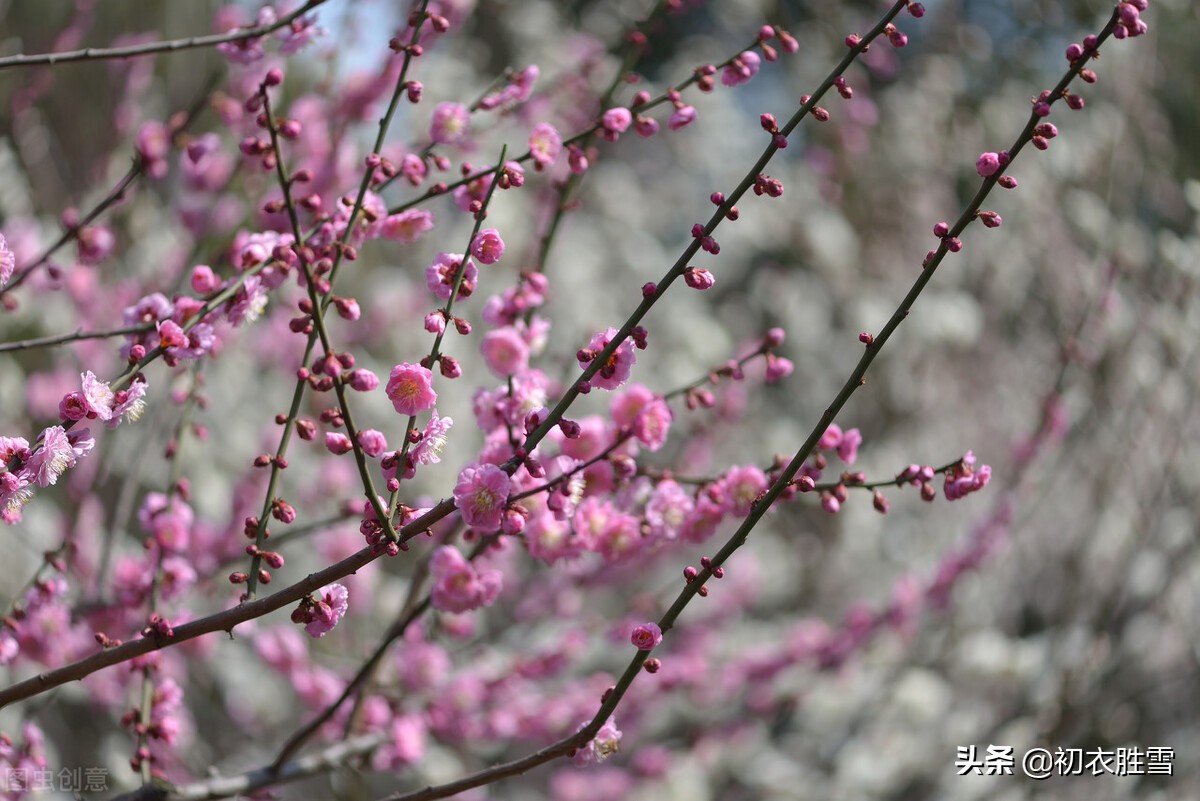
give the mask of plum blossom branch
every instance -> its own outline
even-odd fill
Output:
[[[925,259],[924,269],[880,333],[873,337],[853,371],[789,464],[760,499],[755,502],[745,520],[710,561],[693,574],[657,625],[667,633],[691,600],[705,588],[705,584],[746,541],[750,532],[788,487],[849,398],[864,382],[865,374],[880,350],[905,318],[949,249],[948,241],[974,220],[981,204],[999,178],[999,173],[985,177],[982,185],[936,253]],[[638,650],[614,686],[607,691],[595,716],[580,731],[523,758],[483,770],[456,781],[409,793],[387,795],[383,801],[422,801],[446,797],[523,772],[575,750],[593,738],[609,720],[653,650]],[[698,236],[652,295],[645,298],[639,308],[555,408],[555,414],[526,440],[528,450],[545,435],[578,393],[580,384],[598,371],[600,364],[608,359],[657,298],[682,271],[682,266],[699,248]],[[786,137],[858,54],[887,28],[892,20],[908,3],[900,0],[865,37],[849,39],[850,52],[780,132]],[[704,228],[704,236],[710,236],[717,223],[749,187],[776,149],[775,139],[754,168]],[[1077,59],[1058,86],[1039,101],[1048,105],[1063,97],[1066,86],[1083,69],[1083,58]],[[1031,139],[1042,115],[1036,107],[1030,121],[1009,152],[1011,158]],[[1119,18],[1116,11],[1091,48],[1093,52],[1112,32]]]
[[[264,767],[231,776],[221,776],[178,786],[147,785],[138,790],[115,797],[112,801],[203,801],[251,794],[258,790],[325,773],[344,765],[353,758],[366,755],[385,742],[390,736],[386,731],[347,738],[306,756],[300,757],[279,766]]]
[[[111,666],[116,665],[152,651],[179,644],[203,635],[219,631],[231,632],[237,625],[258,618],[294,603],[318,589],[339,579],[352,574],[384,554],[369,547],[364,549],[265,598],[248,601],[234,608],[197,619],[173,628],[173,635],[169,638],[157,635],[121,645],[40,674],[0,690],[0,708],[17,701],[37,695]],[[429,528],[455,511],[453,498],[442,501],[413,519],[397,531],[398,541],[404,543],[427,532]]]
[[[72,333],[55,335],[24,340],[0,343],[0,353],[24,350],[30,350],[54,346],[71,342],[95,339],[103,339],[132,334],[144,333],[155,328],[153,323],[131,326],[126,326],[113,329],[90,331],[79,330]]]
[[[46,264],[57,251],[79,236],[82,231],[110,208],[121,202],[134,182],[146,172],[150,160],[139,151],[135,155],[131,167],[103,199],[78,221],[70,225],[57,240],[30,263],[15,271],[7,284],[0,288],[0,299],[5,298],[9,292],[24,282],[33,271]],[[204,108],[217,82],[217,75],[212,75],[208,80],[196,100],[177,124],[170,129],[173,135],[187,130]],[[0,59],[0,69],[2,69],[3,59]]]
[[[283,746],[271,766],[270,770],[282,770],[291,756],[327,722],[333,718],[339,708],[366,684],[378,668],[391,645],[401,638],[412,624],[432,607],[432,594],[426,593],[417,601],[415,593],[411,596],[402,613],[387,630],[371,654],[348,683],[342,693],[317,716],[294,734]],[[490,535],[481,539],[466,557],[467,561],[473,561],[486,551],[497,539],[497,535]],[[421,578],[427,575],[427,559],[423,564]],[[413,593],[418,590],[419,585],[414,578]]]
[[[135,753],[131,763],[140,774],[143,785],[148,785],[152,778],[153,758],[150,746],[152,738],[157,737],[154,722],[156,698],[154,675],[156,667],[148,663],[141,666],[142,680],[141,695],[137,716]],[[191,428],[192,417],[199,399],[199,369],[193,371],[192,380],[184,406],[175,426],[174,444],[168,453],[171,463],[165,493],[164,513],[172,506],[179,495],[182,475],[182,444]],[[170,625],[165,616],[159,614],[157,608],[160,602],[163,585],[164,561],[168,554],[168,543],[152,534],[145,544],[158,546],[146,602],[150,626],[142,633],[162,631],[170,632]]]
[[[645,40],[645,29],[664,12],[668,5],[667,0],[659,0],[643,21],[636,24],[625,38],[621,65],[600,97],[599,106],[601,114],[612,106],[613,99],[624,78],[638,62],[642,53],[642,44]],[[554,207],[551,217],[537,241],[533,266],[534,271],[543,272],[551,246],[564,216],[569,207],[568,198],[582,180],[583,174],[572,172],[568,179],[554,187]],[[586,136],[576,141],[585,146],[597,128],[593,128]]]
[[[339,375],[333,375],[333,388],[336,394],[341,418],[346,427],[364,491],[380,519],[385,515],[367,465],[366,457],[351,412],[344,384]],[[280,144],[280,128],[273,119],[269,96],[265,84],[261,93],[266,127],[270,134],[277,178],[284,196],[283,200],[292,228],[295,241],[301,241],[302,233],[291,189],[294,180],[300,177],[287,174]],[[337,359],[325,324],[324,309],[305,247],[295,251],[304,274],[315,332],[321,343],[327,364]],[[262,546],[265,542],[268,514],[279,501],[274,494],[274,485],[281,469],[280,460],[283,456],[278,455],[273,461],[271,483],[257,527],[255,549],[250,570],[247,593],[253,594],[257,580],[261,578]],[[286,440],[295,418],[289,415],[281,448],[286,447]],[[312,349],[312,340],[310,336],[305,358],[306,364]]]
[[[151,640],[156,648],[224,628],[274,610],[285,604],[295,602],[310,592],[346,575],[378,557],[367,549],[314,575],[321,578],[317,584],[312,576],[262,600],[248,600],[236,609],[191,622],[175,629],[173,638],[147,638],[138,643],[128,643],[59,669],[19,683],[0,692],[0,706],[41,692],[150,650]],[[398,539],[402,544],[453,511],[455,507],[453,499],[446,499],[405,526]],[[600,365],[621,342],[615,341],[590,365],[557,407],[557,420],[579,391],[580,384],[598,370]],[[633,327],[666,288],[666,280],[651,297],[646,297],[633,318],[625,324],[620,340],[628,336]],[[754,169],[749,173],[739,189],[727,202],[729,206],[749,188],[755,176],[777,148],[773,142]],[[114,382],[114,389],[129,381],[138,370],[162,353],[164,347],[158,346]],[[672,279],[681,275],[686,261],[699,247],[695,240],[669,274]],[[402,71],[388,114],[381,123],[380,140],[384,135],[386,126],[403,85]],[[527,450],[532,448],[549,429],[549,421],[527,438]],[[788,131],[795,126],[821,95],[819,90],[814,99],[805,105],[789,125]],[[905,6],[902,2],[896,5],[870,38],[882,31],[884,25]],[[371,178],[369,172],[364,178],[355,211],[359,210]],[[838,73],[862,50],[852,49]],[[722,216],[718,215],[708,224],[707,233],[712,233]],[[228,286],[217,297],[230,297],[235,290]],[[421,19],[414,27],[413,40],[419,37]],[[347,229],[347,240],[354,218],[353,212]],[[833,84],[832,76],[825,83],[823,91]],[[298,386],[296,395],[303,393],[303,386]],[[316,340],[315,333],[310,336],[310,344]],[[594,725],[597,731],[602,721]],[[199,321],[199,314],[191,322]]]
[[[297,377],[290,409],[281,422],[284,427],[275,457],[269,459],[271,470],[263,513],[257,522],[255,547],[259,549],[266,536],[267,511],[274,497],[287,446],[296,423],[308,379],[306,374]],[[403,49],[403,61],[386,112],[380,120],[372,152],[377,153],[382,150],[391,122],[407,84],[408,71],[417,49],[426,16],[427,0],[413,13],[412,24],[413,31],[408,43]],[[310,297],[313,319],[333,302],[332,288],[360,214],[375,172],[375,167],[368,159],[355,201],[351,208],[339,247],[335,248],[327,280],[331,290],[318,301]],[[367,499],[389,540],[396,540],[396,535],[390,518],[382,507],[378,495],[372,490],[368,490]],[[254,595],[259,577],[259,558],[256,553],[246,580],[247,587],[246,595],[251,599]],[[315,326],[308,336],[302,363],[308,363],[319,336],[319,330]],[[356,436],[353,441],[355,448],[360,447]],[[297,242],[303,241],[297,235]]]
[[[435,362],[441,365],[443,374],[447,373],[448,362],[440,360],[440,348],[452,320],[454,304],[460,296],[468,271],[468,262],[495,193],[501,185],[501,181],[492,181],[475,215],[475,222],[463,254],[461,264],[455,275],[446,304],[439,311],[443,318],[443,325],[436,333],[430,351],[421,364],[430,370]],[[391,492],[389,506],[395,515],[399,512],[398,505],[400,485],[404,475],[403,465],[411,447],[416,429],[416,415],[412,414],[408,416],[402,448],[395,453],[397,468],[394,487]],[[501,149],[495,172],[501,175],[505,165],[507,150],[506,144]]]
[[[665,293],[672,283],[688,270],[688,263],[706,241],[711,242],[712,234],[724,219],[728,219],[738,200],[755,185],[769,161],[786,143],[787,136],[817,107],[817,103],[851,64],[906,6],[907,2],[897,2],[867,36],[859,39],[812,95],[807,98],[785,126],[777,130],[760,157],[731,194],[721,197],[722,202],[706,224],[693,226],[693,239],[674,264],[657,284],[647,284],[643,289],[643,301],[600,352],[594,357],[539,427],[528,435],[523,447],[526,452],[531,452],[559,421],[583,388],[615,354],[653,306]],[[510,469],[516,469],[513,461]]]
[[[495,173],[497,168],[487,168],[469,174],[453,182],[436,184],[417,197],[389,209],[390,214],[400,213],[453,190],[473,183]],[[697,70],[693,75],[655,97],[635,100],[629,107],[630,113],[640,113],[678,99],[680,92],[710,77]],[[602,114],[596,122],[562,141],[562,147],[585,144],[598,132],[606,129],[606,122]],[[714,66],[713,71],[732,64],[747,48],[742,48],[734,55]],[[552,236],[558,220],[565,209],[560,201],[548,232]],[[511,160],[521,165],[535,158],[532,149]],[[601,104],[601,111],[606,110],[605,102],[610,102],[616,87],[612,87]],[[540,244],[541,251],[536,263],[540,268],[545,259],[545,244]],[[619,73],[615,80],[618,87],[623,73]],[[762,43],[757,38],[750,48]],[[560,199],[567,194],[565,190],[559,193]],[[579,176],[573,174],[568,185]],[[397,179],[392,177],[384,186]]]
[[[269,24],[223,34],[200,36],[145,43],[126,47],[106,48],[88,48],[71,51],[28,55],[20,54],[0,58],[0,70],[37,65],[52,65],[84,61],[131,58],[160,53],[166,53],[244,41],[261,37],[286,27],[310,11],[327,2],[327,0],[308,0],[303,6]]]

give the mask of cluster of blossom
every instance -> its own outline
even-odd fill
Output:
[[[237,34],[247,30],[274,27],[278,20],[278,14],[274,8],[268,5],[260,9],[253,24],[244,18],[244,10],[241,6],[231,5],[222,8],[214,26],[227,34]],[[316,25],[316,15],[294,17],[290,23],[281,27],[276,35],[280,42],[280,52],[286,56],[299,52],[315,38],[324,35],[324,31]],[[218,44],[215,48],[234,64],[246,66],[262,60],[266,54],[264,36],[252,36]]]
[[[136,738],[146,739],[146,743],[137,748],[130,764],[135,771],[140,770],[143,761],[155,761],[156,756],[149,744],[149,740],[158,741],[167,746],[176,745],[180,736],[181,719],[179,715],[184,709],[184,691],[170,676],[160,678],[151,696],[149,721],[143,722],[139,719],[139,712],[135,710],[127,713],[121,718],[121,726],[133,730]]]
[[[81,389],[64,395],[59,405],[59,415],[64,425],[49,426],[42,431],[32,446],[23,437],[0,437],[0,519],[11,525],[22,520],[22,508],[33,495],[35,486],[46,487],[56,484],[60,476],[94,448],[95,440],[88,428],[75,428],[73,424],[86,420],[97,420],[114,429],[124,420],[135,421],[140,417],[145,406],[146,382],[140,374],[127,389],[114,391],[108,383],[100,380],[90,371],[81,374]]]
[[[1118,23],[1113,32],[1114,39],[1120,39],[1144,35],[1148,30],[1148,26],[1140,16],[1141,12],[1147,11],[1148,5],[1148,0],[1128,0],[1118,4]],[[1094,50],[1094,45],[1090,49],[1085,41],[1085,48]]]
[[[46,660],[55,653],[56,647],[54,640],[57,634],[70,627],[70,611],[64,602],[70,590],[68,583],[62,576],[53,576],[35,582],[24,594],[0,628],[0,665],[11,665],[19,654],[23,657],[39,661]]]
[[[989,482],[991,475],[991,468],[987,465],[976,466],[976,456],[969,450],[945,475],[944,492],[948,500],[956,500],[981,489]]]
[[[315,601],[311,596],[307,596],[292,614],[292,622],[304,625],[308,634],[315,638],[323,637],[335,627],[345,614],[349,607],[349,590],[338,582],[319,589]]]
[[[725,520],[751,515],[783,466],[735,465],[709,480],[693,481],[643,467],[640,456],[663,449],[677,419],[666,396],[632,381],[638,351],[648,348],[648,331],[639,325],[598,330],[574,357],[589,377],[571,387],[578,394],[612,391],[607,413],[571,419],[549,410],[564,388],[533,362],[546,351],[551,324],[537,314],[551,291],[548,279],[535,270],[486,302],[480,317],[490,327],[477,343],[485,365],[502,384],[475,393],[472,411],[485,439],[475,459],[459,471],[452,504],[482,556],[467,557],[437,534],[429,560],[430,602],[446,635],[467,637],[475,624],[465,613],[495,604],[506,581],[504,561],[518,540],[537,561],[601,570],[658,552],[669,542],[707,542]],[[472,147],[472,113],[516,108],[529,100],[540,69],[534,65],[508,75],[505,86],[471,107],[446,101],[433,108],[426,148],[368,156],[361,200],[326,201],[341,182],[318,104],[295,106],[292,119],[272,119],[265,90],[284,81],[276,67],[262,79],[238,78],[246,103],[218,104],[230,129],[245,128],[239,148],[246,166],[272,172],[285,159],[277,140],[295,141],[297,168],[261,206],[262,231],[239,231],[229,251],[229,278],[205,264],[190,269],[193,296],[150,293],[125,310],[128,338],[121,355],[135,369],[157,349],[168,367],[217,355],[226,342],[217,326],[239,327],[267,314],[268,298],[292,279],[308,293],[287,327],[315,342],[326,304],[352,323],[364,314],[357,300],[332,293],[338,265],[376,238],[410,245],[434,227],[433,213],[412,208],[392,212],[377,191],[398,176],[414,187],[452,163],[433,146],[464,151]],[[444,379],[459,378],[462,367],[438,347],[449,328],[466,338],[474,327],[453,308],[489,278],[479,267],[500,263],[507,248],[497,228],[477,230],[464,253],[441,252],[425,271],[425,288],[444,305],[424,315],[424,329],[436,338],[429,357],[393,366],[383,391],[397,414],[410,418],[400,449],[390,450],[383,430],[352,428],[342,387],[370,393],[382,383],[374,373],[322,340],[324,352],[297,370],[298,390],[338,391],[338,406],[321,413],[326,452],[367,457],[386,476],[391,501],[369,492],[360,529],[369,544],[395,554],[406,545],[383,537],[385,510],[405,525],[427,511],[399,504],[398,491],[424,465],[438,463],[453,421],[438,415],[433,362]],[[557,737],[594,709],[597,695],[590,686],[553,708],[537,682],[565,670],[574,642],[514,665],[501,678],[468,668],[448,678],[450,655],[414,629],[398,668],[414,698],[426,691],[427,703],[365,695],[358,722],[364,731],[388,732],[388,743],[373,754],[375,767],[391,770],[420,760],[429,734],[445,741]],[[137,518],[149,537],[145,553],[116,560],[111,582],[118,607],[102,611],[117,629],[159,639],[173,636],[172,623],[148,605],[171,601],[217,571],[214,563],[197,572],[189,553],[202,547],[186,481],[145,497]],[[0,502],[6,522],[15,522],[34,485],[50,486],[95,445],[74,423],[97,418],[112,427],[141,413],[147,384],[136,371],[128,388],[116,391],[89,371],[59,406],[64,426],[49,426],[32,446],[21,438],[0,438]],[[35,583],[12,624],[0,630],[0,664],[22,656],[51,663],[50,636],[71,628],[63,578]],[[790,656],[838,666],[883,625],[909,626],[923,595],[907,581],[884,612],[852,608],[842,632],[791,644]],[[261,658],[286,678],[312,709],[326,708],[339,694],[345,679],[313,664],[296,627],[265,631],[254,641]],[[149,706],[122,719],[137,735],[134,769],[159,758],[143,741],[178,742],[183,691],[173,678],[158,678]],[[788,53],[799,47],[787,32],[764,25],[754,47],[695,73],[699,90],[744,85],[777,56],[772,40]],[[429,196],[449,193],[457,208],[482,222],[494,189],[520,188],[526,179],[521,158],[482,175],[464,161],[458,186],[435,183]],[[188,189],[199,197],[220,192],[238,165],[221,153],[220,137],[205,134],[187,142],[178,165]],[[314,639],[327,636],[349,611],[348,587],[335,582],[302,599],[291,619]],[[650,92],[639,91],[629,105],[600,110],[589,133],[611,144],[631,128],[642,137],[657,133]],[[829,425],[794,483],[801,492],[815,489],[832,453],[851,466],[863,441],[860,431]],[[176,127],[150,122],[138,134],[139,167],[154,179],[166,175]],[[965,571],[978,565],[996,538],[982,535],[970,547],[947,558],[923,597],[942,598]],[[954,501],[986,486],[992,470],[969,453],[945,470],[945,496]],[[556,168],[565,139],[550,122],[538,122],[529,138],[529,158],[538,172]],[[105,225],[73,225],[81,263],[94,264],[110,256],[117,240]],[[572,756],[576,765],[596,765],[617,751],[622,735],[611,718]],[[769,384],[788,376],[794,365],[774,351],[783,343],[783,329],[772,329],[758,349]],[[320,33],[313,16],[296,16],[279,30],[283,54],[294,53]],[[232,40],[217,47],[235,64],[248,66],[266,58],[265,35]],[[706,673],[699,647],[661,673],[663,687]],[[835,486],[821,489],[821,507],[835,513],[864,475],[845,473]],[[663,96],[674,107],[667,128],[679,131],[697,118],[675,87]],[[655,649],[664,637],[658,624],[644,623],[628,639],[640,652]],[[1121,3],[1119,31],[1142,34],[1144,3]],[[912,465],[894,482],[920,485],[923,498],[932,495],[933,468]],[[596,154],[573,143],[567,146],[569,173],[583,174]],[[988,152],[975,165],[980,177],[991,178],[1007,165],[1009,154]],[[716,280],[708,269],[687,267],[682,276],[693,289],[710,289]],[[712,392],[698,385],[684,392],[688,410],[716,405]],[[695,224],[691,236],[712,256],[721,252],[710,225]],[[296,520],[295,507],[268,494],[269,514],[286,524]],[[753,181],[756,194],[781,197],[783,183],[760,172]],[[0,286],[11,279],[16,261],[0,236]],[[318,437],[315,422],[280,414],[307,441]],[[425,15],[437,35],[455,23],[451,9]],[[257,543],[245,550],[278,570],[284,558]],[[266,537],[265,522],[248,516],[242,531],[252,539]],[[1042,150],[1058,130],[1041,122],[1031,142]],[[933,229],[951,252],[962,247],[945,222]],[[709,376],[743,379],[742,361],[734,360]],[[161,664],[158,655],[129,663],[148,678]],[[906,46],[907,36],[889,22],[884,33],[894,47]],[[772,116],[761,121],[780,149],[787,144]],[[280,20],[273,9],[262,9],[254,27],[269,28]],[[399,83],[413,104],[423,99],[419,81]],[[246,26],[227,10],[218,27],[233,32]],[[255,465],[284,469],[284,457],[259,456]],[[519,443],[554,422],[529,451]],[[988,228],[1000,225],[999,214],[975,213]],[[410,56],[421,55],[415,41],[393,48]],[[184,216],[198,233],[204,224],[194,209]],[[299,213],[311,227],[306,238],[294,224]],[[1042,93],[1034,112],[1049,111],[1049,93]],[[848,100],[853,94],[839,75],[838,92]],[[312,192],[295,199],[289,193],[303,184]],[[121,645],[96,632],[101,648]],[[876,490],[875,507],[886,512],[887,500]],[[907,4],[912,17],[923,16],[921,3]],[[645,667],[656,674],[664,665],[654,658]],[[1096,49],[1085,41],[1075,59]],[[365,109],[367,92],[351,101]],[[422,429],[415,418],[432,413]]]
[[[571,758],[577,766],[588,766],[597,764],[607,760],[610,756],[618,751],[622,733],[617,727],[613,719],[609,718],[600,729],[594,738],[590,740],[581,748],[575,751]]]
[[[0,733],[0,776],[3,776],[4,784],[0,788],[0,797],[6,801],[18,801],[36,789],[33,785],[33,778],[40,775],[48,769],[49,764],[45,751],[45,738],[40,728],[31,721],[25,721],[22,725],[22,743],[19,747],[7,734]]]
[[[12,277],[15,267],[15,256],[9,246],[7,241],[1,233],[0,236],[0,287],[6,285]]]

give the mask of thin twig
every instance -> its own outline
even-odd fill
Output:
[[[88,48],[72,51],[29,55],[21,54],[0,58],[0,70],[37,65],[52,65],[84,61],[133,58],[160,53],[167,53],[259,38],[288,26],[295,20],[327,1],[325,0],[309,0],[304,6],[270,24],[228,33],[145,43],[126,47],[108,48]]]

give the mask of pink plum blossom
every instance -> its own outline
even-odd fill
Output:
[[[976,170],[981,177],[989,177],[995,174],[999,170],[1001,165],[999,155],[994,152],[985,152],[981,154],[976,163]]]
[[[82,390],[82,402],[86,417],[90,419],[98,419],[102,421],[109,421],[113,418],[114,393],[107,382],[102,381],[91,371],[81,374]]]
[[[453,494],[457,508],[468,525],[486,531],[494,531],[500,527],[503,509],[507,502],[510,488],[510,478],[498,465],[486,464],[481,466],[465,468],[460,474]]]
[[[944,491],[948,500],[957,500],[981,489],[989,482],[991,474],[991,467],[987,465],[976,466],[976,458],[972,451],[968,451],[957,465],[947,472],[945,476]]]
[[[311,609],[312,619],[304,626],[308,634],[314,638],[322,637],[334,628],[348,610],[348,589],[340,583],[333,583],[322,588],[317,594],[319,599]]]
[[[437,400],[437,394],[432,387],[432,374],[429,369],[419,365],[404,363],[393,367],[385,391],[387,396],[392,402],[395,409],[399,414],[411,416],[434,407]]]
[[[353,448],[353,443],[347,435],[339,432],[327,432],[325,435],[325,447],[332,453],[336,455],[341,455],[350,452]]]
[[[632,115],[629,109],[620,107],[607,110],[602,117],[601,124],[604,130],[617,134],[625,132],[632,122]]]
[[[426,283],[429,290],[441,300],[448,300],[451,296],[455,282],[462,267],[463,255],[443,252],[438,254],[433,264],[426,269]],[[478,269],[473,260],[467,258],[465,271],[459,289],[459,297],[464,298],[468,297],[473,293],[478,276]]]
[[[439,462],[441,453],[446,443],[448,433],[453,424],[452,417],[438,417],[436,407],[433,411],[431,419],[422,433],[421,440],[410,450],[410,455],[416,464],[434,464]]]
[[[554,126],[547,123],[540,123],[534,127],[529,139],[529,145],[530,153],[535,165],[535,169],[542,170],[554,164],[560,156],[563,144],[561,136]]]
[[[595,765],[607,760],[610,756],[618,751],[622,733],[617,727],[614,720],[610,717],[600,729],[592,740],[576,751],[573,760],[576,765],[582,767]]]
[[[384,434],[376,429],[368,429],[358,432],[357,438],[364,454],[371,458],[376,458],[382,455],[387,449],[387,442]]]
[[[631,637],[631,642],[638,650],[647,651],[653,650],[662,642],[663,636],[661,629],[656,623],[650,622],[637,626],[633,631]]]
[[[26,466],[34,482],[43,487],[55,484],[59,476],[76,463],[76,455],[64,428],[56,425],[45,429],[41,435],[41,447],[32,454]]]
[[[434,218],[431,212],[418,209],[411,209],[387,216],[383,221],[380,228],[380,233],[384,238],[406,244],[413,244],[425,233],[431,230],[434,226]]]
[[[6,285],[13,275],[15,267],[15,257],[7,242],[2,234],[0,234],[0,286]]]
[[[505,244],[498,231],[493,228],[481,230],[473,241],[471,247],[471,253],[481,264],[495,264],[503,257],[505,250]]]
[[[528,365],[529,347],[517,330],[509,325],[489,331],[483,338],[480,347],[486,364],[493,374],[501,378],[513,375],[526,369]]]
[[[454,546],[440,546],[430,559],[429,572],[434,582],[431,594],[431,600],[433,607],[442,611],[460,613],[491,605],[496,599],[501,588],[502,577],[500,572],[495,570],[477,570]]]
[[[453,102],[444,102],[436,106],[433,113],[430,130],[430,137],[434,142],[439,144],[454,145],[461,144],[469,134],[470,120],[470,113],[466,106]]]
[[[760,67],[761,60],[758,54],[752,51],[745,51],[738,56],[728,65],[723,69],[721,80],[725,86],[733,87],[741,85],[747,82],[756,75]]]
[[[762,470],[754,466],[750,465],[731,468],[726,474],[722,483],[729,505],[729,511],[738,516],[744,516],[749,513],[753,502],[767,489],[768,481]]]
[[[632,341],[627,337],[592,377],[591,382],[593,386],[610,390],[618,388],[628,380],[636,358]],[[617,330],[610,327],[603,332],[593,335],[588,346],[588,351],[595,357],[617,336]],[[580,366],[587,368],[589,361],[580,360]]]
[[[862,435],[858,428],[855,428],[845,431],[840,442],[837,446],[838,454],[842,461],[848,465],[852,465],[856,459],[858,449],[862,442]]]
[[[678,131],[694,122],[697,116],[697,113],[694,107],[689,105],[684,105],[677,108],[670,116],[668,120],[668,128],[672,131]]]

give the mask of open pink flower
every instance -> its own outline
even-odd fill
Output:
[[[434,223],[433,213],[424,210],[410,209],[396,214],[390,215],[383,220],[380,230],[383,237],[406,244],[411,244],[417,241],[421,235],[433,229]]]
[[[461,472],[454,492],[455,503],[466,523],[471,526],[486,531],[494,531],[500,527],[504,508],[509,495],[510,485],[509,476],[497,466],[492,464],[486,464],[479,467],[468,467]]]
[[[612,355],[607,359],[598,372],[593,375],[591,381],[592,385],[604,389],[616,389],[626,382],[636,361],[633,344],[627,337]],[[595,357],[617,336],[617,330],[610,327],[603,332],[595,334],[589,342],[588,351]],[[581,360],[579,365],[586,368],[590,362]]]
[[[992,468],[988,465],[976,466],[976,458],[972,451],[968,451],[959,463],[945,474],[944,492],[948,500],[957,500],[981,489],[989,482]]]
[[[389,738],[374,752],[371,766],[377,770],[394,770],[415,763],[421,759],[426,749],[427,727],[424,719],[420,714],[411,713],[397,715],[392,719]]]
[[[75,464],[77,458],[64,427],[53,426],[43,430],[41,438],[41,446],[30,458],[26,466],[34,482],[43,487],[55,484],[60,475]]]
[[[429,571],[434,583],[431,593],[431,602],[433,607],[442,611],[460,613],[493,604],[501,588],[502,578],[498,570],[478,570],[453,546],[441,546],[434,553],[430,561]]]
[[[86,418],[107,421],[113,418],[114,393],[107,383],[102,381],[91,371],[81,374],[82,386],[82,400]]]
[[[136,422],[141,416],[146,406],[145,397],[149,384],[145,381],[134,381],[128,389],[114,393],[114,404],[111,417],[105,425],[109,428],[115,428],[123,420],[129,422]],[[199,329],[207,327],[204,323],[193,328],[191,333],[196,333]]]
[[[763,471],[754,465],[732,467],[721,482],[726,498],[728,512],[738,516],[743,516],[749,513],[754,502],[767,488],[769,483]]]
[[[673,415],[665,401],[640,384],[632,384],[611,403],[612,420],[620,427],[630,429],[641,445],[652,451],[658,451],[666,441]]]
[[[540,123],[534,127],[529,140],[530,153],[535,165],[535,169],[540,170],[553,165],[560,156],[562,149],[562,138],[558,131],[551,125],[547,123]]]
[[[465,271],[462,267],[463,255],[443,252],[437,255],[433,264],[426,269],[426,285],[435,296],[442,300],[449,300],[460,270],[463,270],[462,280],[459,286],[459,297],[467,299],[474,291],[478,275],[478,269],[472,259],[466,259]]]
[[[307,633],[314,638],[320,638],[333,629],[348,610],[348,589],[340,583],[334,583],[322,588],[318,594],[320,598],[311,609],[312,618],[305,626]]]
[[[523,370],[528,366],[529,348],[523,337],[511,326],[506,326],[487,332],[481,343],[481,351],[488,368],[497,376],[503,378],[513,375]]]
[[[835,422],[827,428],[818,441],[817,448],[821,450],[830,450],[838,448],[842,441],[843,435],[842,429]]]
[[[15,255],[9,247],[3,235],[0,233],[0,286],[5,285],[11,278],[15,268]],[[561,149],[561,140],[558,145]]]
[[[432,118],[430,133],[431,138],[435,143],[451,145],[459,144],[465,140],[469,133],[470,111],[460,103],[444,102],[435,107]]]
[[[837,447],[838,453],[842,461],[849,465],[853,464],[856,459],[858,449],[862,442],[862,437],[861,432],[856,428],[845,431],[840,442]]]
[[[191,507],[177,495],[168,496],[162,493],[152,492],[147,495],[138,511],[138,520],[143,530],[152,535],[159,546],[168,552],[180,553],[188,549],[194,524],[194,513]]]
[[[410,456],[415,464],[434,464],[440,462],[440,455],[445,446],[448,433],[453,424],[452,417],[439,417],[436,409],[434,409],[430,420],[422,434],[421,440],[410,450]]]
[[[404,363],[393,367],[385,391],[387,396],[392,402],[397,412],[403,415],[412,415],[433,408],[438,396],[432,387],[432,374],[430,370],[420,365]]]
[[[604,761],[619,750],[619,743],[622,737],[622,733],[617,727],[611,716],[597,733],[595,737],[575,752],[573,760],[576,765],[582,767],[594,765]],[[586,727],[586,723],[579,728]]]

